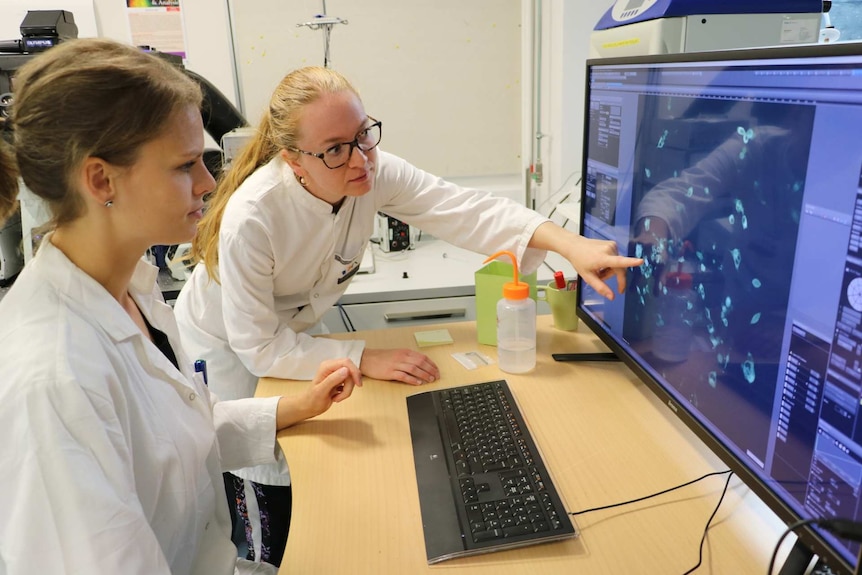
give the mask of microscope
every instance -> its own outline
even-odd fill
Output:
[[[64,10],[34,10],[27,13],[20,26],[21,39],[0,40],[0,137],[11,145],[11,113],[14,99],[13,94],[13,73],[35,55],[48,49],[65,40],[77,38],[78,30],[72,13]],[[0,286],[5,286],[12,282],[23,267],[25,259],[24,255],[27,247],[22,240],[24,227],[28,227],[28,238],[30,225],[36,218],[43,219],[44,215],[33,216],[30,212],[34,209],[41,209],[36,205],[30,206],[23,193],[19,195],[19,209],[0,228]]]
[[[11,143],[14,82],[13,73],[31,58],[63,41],[77,38],[78,32],[72,13],[64,10],[47,10],[43,11],[29,11],[20,26],[21,39],[0,41],[0,136]],[[32,258],[38,244],[40,227],[49,219],[46,204],[21,184],[19,196],[19,211],[11,217],[0,231],[0,287],[11,282],[26,262]],[[225,135],[235,129],[247,127],[248,123],[242,114],[219,89],[206,79],[184,66],[182,58],[144,46],[138,46],[144,51],[164,59],[179,68],[200,86],[203,96],[201,113],[205,131],[219,144]],[[182,269],[182,246],[153,246],[154,261],[160,268],[168,269],[169,260],[177,265],[170,270],[177,280],[184,279],[186,269]],[[204,162],[216,178],[222,171],[222,150],[204,150]]]

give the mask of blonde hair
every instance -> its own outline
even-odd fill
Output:
[[[60,44],[35,57],[18,70],[15,77],[15,99],[12,116],[15,152],[18,169],[28,189],[47,202],[52,215],[51,228],[76,220],[84,213],[84,202],[70,178],[74,169],[87,157],[98,157],[119,166],[129,166],[136,161],[141,146],[159,136],[165,128],[166,119],[174,110],[187,105],[201,107],[202,97],[200,86],[175,66],[160,58],[133,47],[106,39],[75,39]],[[6,193],[0,189],[0,208],[4,205]]]
[[[359,97],[358,93],[345,77],[331,69],[320,67],[304,67],[290,73],[282,79],[271,97],[268,110],[264,114],[254,136],[233,161],[229,170],[220,176],[216,189],[208,200],[206,213],[199,223],[197,233],[193,241],[191,255],[195,262],[203,262],[210,278],[218,282],[218,247],[221,222],[227,203],[234,192],[253,172],[273,159],[280,151],[294,148],[299,138],[299,118],[304,107],[325,95],[348,91]]]

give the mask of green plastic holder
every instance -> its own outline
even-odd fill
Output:
[[[514,271],[511,263],[500,261],[492,261],[475,272],[475,293],[477,337],[480,344],[497,346],[497,328],[496,307],[497,303],[503,296],[503,284],[512,282]],[[537,272],[526,275],[521,275],[519,281],[529,284],[530,296],[536,302],[537,296],[536,284]]]

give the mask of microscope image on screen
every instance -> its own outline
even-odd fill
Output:
[[[817,520],[816,527],[796,527],[797,541],[781,572],[802,574],[813,556],[842,573],[856,572],[862,536],[849,538],[828,522],[838,518],[862,524],[862,182],[858,127],[862,121],[862,52],[857,45],[824,48],[770,49],[648,58],[638,57],[588,61],[582,197],[584,210],[582,228],[585,236],[616,242],[621,252],[644,258],[644,264],[629,271],[625,292],[610,303],[579,282],[578,314],[601,339],[779,515],[789,525]]]
[[[644,257],[646,264],[636,271],[630,287],[636,297],[627,298],[625,336],[637,349],[639,340],[652,347],[641,351],[691,403],[711,418],[729,417],[721,404],[724,393],[738,393],[750,398],[754,412],[737,425],[727,425],[753,456],[763,460],[779,365],[814,117],[814,108],[807,105],[663,96],[643,96],[638,114],[648,119],[637,136],[632,191],[633,255]]]

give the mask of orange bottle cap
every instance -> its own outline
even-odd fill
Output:
[[[507,256],[511,258],[514,271],[514,281],[505,283],[503,287],[503,297],[507,299],[514,300],[526,299],[529,295],[529,285],[524,282],[520,282],[519,278],[517,260],[515,256],[512,252],[506,250],[502,250],[488,257],[483,263],[487,263],[501,256]]]

